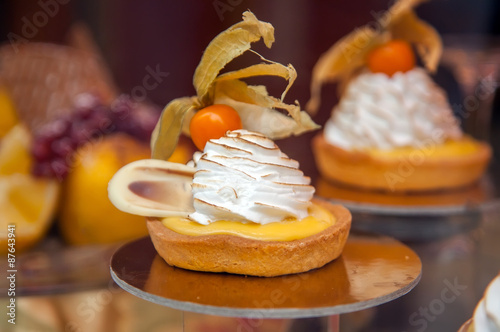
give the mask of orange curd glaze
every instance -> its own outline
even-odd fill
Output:
[[[166,227],[178,233],[193,236],[207,235],[226,234],[235,235],[247,238],[268,241],[290,241],[305,238],[320,232],[333,225],[336,221],[332,213],[316,204],[312,204],[308,211],[309,216],[301,220],[293,218],[288,218],[280,222],[275,222],[263,225],[251,222],[247,223],[224,220],[215,221],[207,225],[203,225],[195,222],[187,218],[175,217],[162,218],[162,224]]]
[[[379,149],[367,149],[366,151],[371,154],[378,157],[385,157],[392,158],[400,156],[406,156],[415,152],[415,150],[419,150],[427,156],[435,158],[458,156],[463,156],[477,152],[478,148],[478,143],[465,135],[461,140],[448,140],[443,143],[437,143],[431,140],[427,142],[420,147],[402,147],[385,150]]]

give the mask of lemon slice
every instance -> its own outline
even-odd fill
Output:
[[[0,253],[7,253],[8,225],[15,225],[15,252],[28,248],[43,237],[50,225],[57,206],[60,185],[57,181],[48,179],[38,179],[32,176],[29,171],[32,163],[32,158],[29,152],[31,137],[27,129],[23,125],[19,124],[10,130],[0,143]]]
[[[0,252],[4,254],[7,250],[8,225],[15,225],[15,246],[16,252],[28,248],[40,240],[45,234],[51,224],[58,200],[59,192],[59,185],[56,181],[43,179],[37,179],[27,174],[16,173],[9,176],[0,177],[0,211],[3,211],[0,215]]]

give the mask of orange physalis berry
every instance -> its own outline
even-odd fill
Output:
[[[241,118],[235,109],[227,105],[219,104],[214,104],[199,111],[194,115],[190,123],[190,132],[192,140],[198,149],[203,150],[208,140],[213,139],[217,139],[225,135],[228,130],[236,130],[242,128]]]
[[[409,43],[403,40],[392,40],[373,49],[368,55],[367,60],[369,69],[375,73],[384,73],[390,76],[397,72],[405,72],[410,70],[415,67],[415,56],[411,46]]]

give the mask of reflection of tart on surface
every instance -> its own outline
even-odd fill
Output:
[[[477,206],[484,203],[493,194],[490,187],[481,182],[463,189],[450,191],[414,192],[410,193],[406,192],[393,192],[369,190],[359,190],[359,188],[333,182],[322,177],[318,177],[315,183],[316,190],[317,195],[326,199],[331,199],[338,202],[346,201],[365,204],[389,206],[397,208],[405,208],[409,206],[416,207],[431,208],[469,206],[467,205]]]
[[[323,132],[314,139],[313,149],[319,170],[325,178],[359,188],[389,191],[424,191],[457,188],[471,184],[481,177],[491,157],[490,147],[463,134],[444,91],[434,83],[428,72],[433,72],[437,68],[442,48],[440,36],[432,27],[418,18],[411,8],[423,1],[411,1],[399,0],[389,9],[387,17],[379,21],[380,29],[375,30],[369,25],[355,31],[342,39],[321,57],[315,67],[311,87],[310,111],[314,112],[319,107],[319,93],[321,84],[328,81],[341,83],[342,93],[339,103],[335,106]],[[417,51],[426,69],[416,67],[416,58],[413,49]],[[344,58],[346,48],[351,50],[348,63]],[[364,36],[363,47],[352,48]]]
[[[191,302],[199,304],[237,308],[253,308],[261,310],[263,304],[273,305],[275,309],[286,308],[306,308],[326,306],[332,303],[341,303],[350,297],[350,283],[344,259],[342,257],[320,269],[301,274],[296,274],[270,278],[253,277],[222,273],[205,273],[180,269],[167,264],[158,254],[153,260],[148,278],[144,287],[146,291],[174,300]],[[277,293],[282,294],[275,302]]]
[[[270,231],[263,234],[281,237],[284,240],[268,240],[256,238],[226,233],[239,233],[238,229],[230,225],[220,234],[203,235],[205,225],[192,225],[185,230],[194,232],[199,231],[199,235],[187,235],[173,231],[163,225],[161,220],[157,218],[148,218],[148,228],[154,245],[158,252],[169,264],[191,270],[217,272],[224,272],[262,276],[272,276],[303,272],[320,267],[337,258],[341,253],[348,236],[351,220],[350,214],[344,207],[315,200],[315,204],[327,210],[323,212],[332,217],[331,221],[317,220],[309,220],[303,225],[304,229],[317,226],[318,222],[328,225],[323,230],[303,238],[289,240],[284,237],[285,233],[295,234],[290,236],[301,236],[297,233],[296,222],[291,221],[278,234],[271,228],[276,226],[272,224],[262,225],[245,225],[250,228],[263,228],[271,226]]]
[[[318,134],[313,140],[313,147],[318,168],[325,178],[347,185],[369,189],[388,189],[392,191],[417,191],[455,188],[469,185],[477,181],[483,173],[491,156],[491,149],[487,144],[465,137],[460,140],[447,142],[439,145],[426,147],[421,149],[406,147],[388,150],[374,149],[349,151],[328,143],[322,134]]]

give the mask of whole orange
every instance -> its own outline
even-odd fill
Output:
[[[121,133],[103,137],[88,143],[77,150],[70,172],[63,184],[63,195],[59,219],[59,224],[62,235],[68,243],[77,245],[109,243],[134,239],[146,235],[147,231],[144,217],[137,216],[125,213],[115,208],[108,199],[107,187],[109,181],[117,170],[126,164],[136,160],[150,158],[150,150],[148,146],[127,135]]]
[[[71,169],[63,184],[63,195],[59,217],[59,226],[64,239],[70,244],[78,245],[110,243],[130,240],[147,235],[146,221],[144,217],[126,213],[119,210],[109,201],[107,187],[111,177],[123,166],[138,159],[149,159],[151,154],[149,146],[125,134],[119,133],[110,136],[106,136],[90,142],[78,149],[75,154]],[[194,148],[184,140],[181,139],[169,161],[184,163],[191,159]]]

